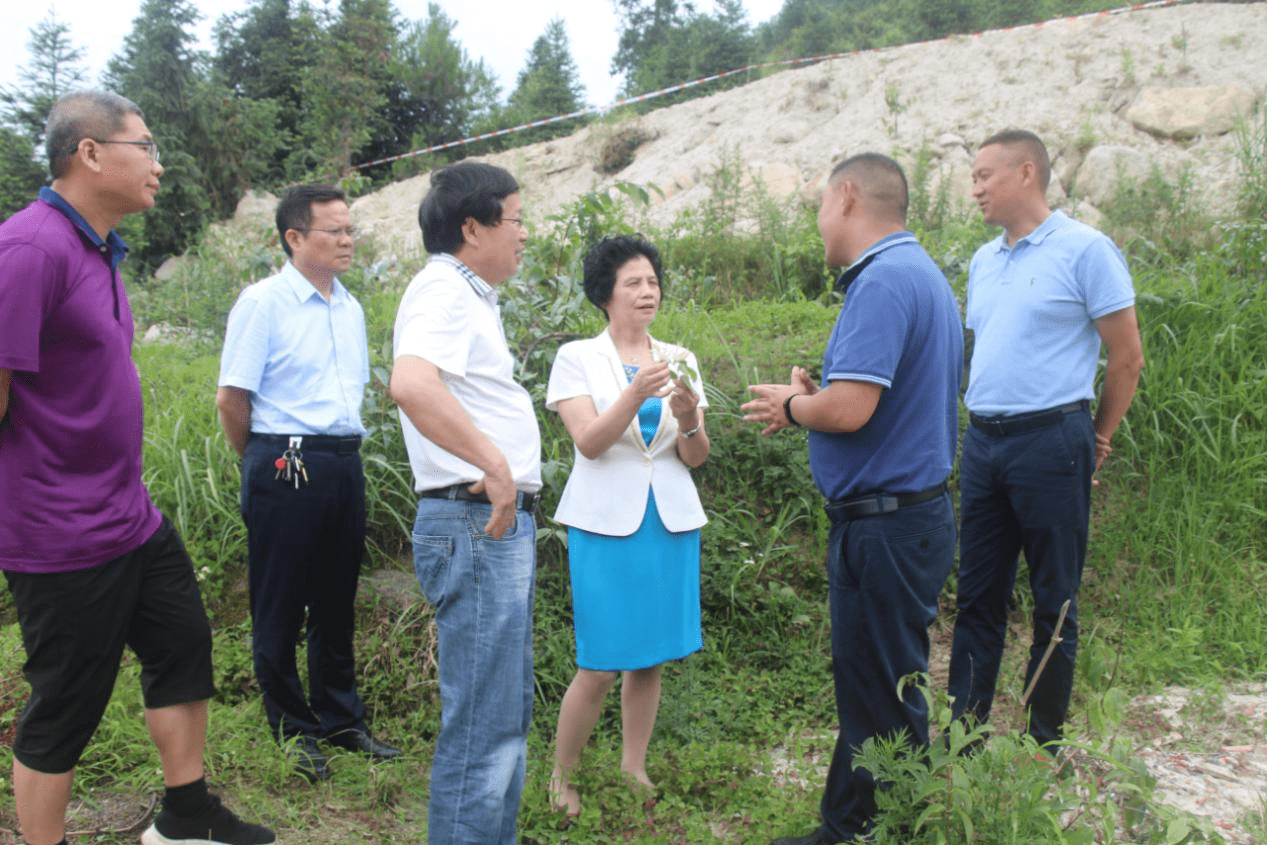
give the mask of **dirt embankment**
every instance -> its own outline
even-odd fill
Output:
[[[953,202],[968,202],[970,162],[981,139],[1004,127],[1030,128],[1044,137],[1052,153],[1055,173],[1049,199],[1095,222],[1098,207],[1111,198],[1119,178],[1141,179],[1155,166],[1171,177],[1187,170],[1198,195],[1217,216],[1233,207],[1239,173],[1235,126],[1256,119],[1267,84],[1267,4],[1196,3],[1075,18],[858,53],[802,68],[781,71],[738,88],[619,122],[599,122],[568,137],[496,154],[487,159],[510,169],[522,183],[526,217],[538,224],[586,191],[610,189],[618,180],[655,187],[651,219],[662,225],[709,195],[708,177],[726,161],[777,197],[814,197],[834,159],[866,150],[894,153],[908,168],[921,149],[929,149],[936,165],[933,187],[945,183]],[[352,209],[358,223],[406,254],[421,251],[415,211],[428,183],[425,173],[358,199]],[[609,174],[597,169],[624,132],[645,139],[634,146],[628,164]]]

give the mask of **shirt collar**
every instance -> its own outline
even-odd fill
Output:
[[[101,238],[81,214],[60,195],[49,186],[44,186],[39,189],[39,198],[60,211],[71,221],[83,239],[109,262],[112,271],[116,269],[128,251],[128,246],[118,234],[112,229],[105,240]]]
[[[886,236],[875,242],[857,259],[841,273],[835,284],[835,289],[842,294],[846,293],[848,288],[856,279],[870,262],[881,252],[893,246],[905,243],[913,243],[918,241],[912,233],[905,231],[901,231]]]
[[[450,265],[466,280],[476,294],[483,299],[495,303],[498,297],[496,289],[481,278],[470,268],[450,253],[435,253],[431,255],[431,260]]]
[[[1006,231],[999,236],[997,252],[1014,250],[1024,243],[1036,246],[1040,244],[1066,220],[1067,216],[1063,211],[1055,210],[1050,213],[1047,218],[1032,231],[1021,238],[1014,244],[1009,247],[1007,243],[1007,235]]]
[[[297,301],[301,303],[309,299],[314,295],[321,298],[321,294],[313,284],[288,260],[282,269],[280,274]],[[336,277],[333,281],[329,300],[331,304],[340,301],[348,295],[346,289]]]

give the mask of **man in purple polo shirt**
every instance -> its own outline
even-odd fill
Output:
[[[21,832],[28,845],[65,843],[64,818],[76,765],[109,701],[125,643],[141,661],[146,723],[160,754],[166,788],[161,811],[141,838],[143,844],[265,845],[276,840],[271,830],[242,822],[206,790],[202,759],[212,682],[210,629],[188,555],[176,531],[151,502],[141,480],[143,412],[139,378],[130,356],[134,325],[118,267],[128,248],[113,229],[125,215],[152,207],[162,171],[154,141],[136,104],[110,92],[85,92],[64,96],[53,105],[45,132],[52,183],[35,202],[0,225],[0,496],[0,564],[14,599],[27,656],[23,671],[32,688],[13,741],[13,784]]]

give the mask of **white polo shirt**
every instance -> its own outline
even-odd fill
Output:
[[[450,254],[436,254],[412,280],[402,297],[395,323],[393,343],[394,359],[407,355],[419,357],[438,367],[444,382],[477,427],[505,455],[518,490],[531,493],[541,489],[540,435],[530,394],[513,379],[514,361],[505,339],[496,290]],[[422,436],[402,411],[402,428],[417,491],[475,482],[483,477],[483,471]]]

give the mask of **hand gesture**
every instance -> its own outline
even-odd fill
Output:
[[[654,396],[664,396],[671,388],[672,377],[667,362],[657,361],[641,366],[628,386],[641,401]]]
[[[741,410],[745,412],[744,421],[764,423],[765,427],[761,432],[762,436],[769,436],[793,424],[786,415],[784,404],[788,397],[794,395],[812,395],[819,389],[804,368],[795,365],[791,370],[789,384],[785,385],[770,384],[750,385],[747,389],[757,397],[741,405]]]
[[[669,397],[669,408],[674,417],[679,420],[679,425],[685,430],[695,427],[698,423],[697,409],[699,402],[699,398],[688,384],[682,380],[674,380],[672,387],[672,391]],[[684,419],[687,424],[683,424]]]

